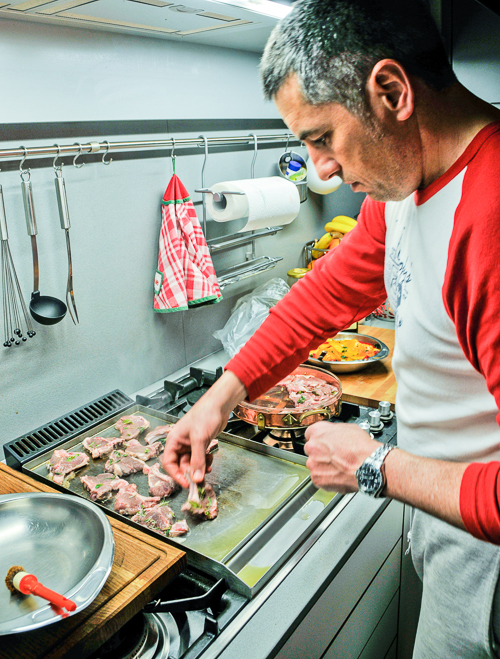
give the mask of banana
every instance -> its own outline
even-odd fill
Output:
[[[325,233],[320,239],[315,241],[314,248],[323,250],[327,250],[332,240],[330,233]],[[323,255],[323,252],[318,251],[313,249],[311,253],[314,259],[318,258]]]
[[[325,230],[329,232],[336,231],[341,231],[342,233],[346,233],[357,225],[357,221],[352,218],[345,216],[336,216],[332,221],[328,222],[325,226]]]
[[[328,229],[329,232],[339,232],[343,234],[345,234],[352,230],[354,227],[351,226],[337,221],[332,221],[326,224],[325,226],[329,228]]]

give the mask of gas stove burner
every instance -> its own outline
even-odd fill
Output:
[[[300,428],[296,429],[272,429],[267,436],[263,438],[263,443],[268,446],[301,454],[304,454],[304,449],[305,439],[304,437],[306,428]]]
[[[304,443],[304,437],[306,428],[288,429],[274,429],[270,430],[270,435],[274,438],[281,440],[291,440],[289,441],[298,440],[302,440]]]
[[[208,391],[208,387],[201,387],[188,393],[186,397],[187,402],[191,405],[193,405]]]
[[[147,614],[139,613],[106,642],[90,659],[151,659],[168,656],[169,638],[168,630],[158,617]]]

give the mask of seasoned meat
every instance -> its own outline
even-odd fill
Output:
[[[156,505],[160,501],[160,497],[144,497],[137,492],[137,486],[134,484],[127,484],[127,485],[119,489],[115,502],[114,510],[124,515],[134,515],[139,512],[143,508],[149,508]]]
[[[125,451],[127,455],[137,458],[143,461],[147,461],[158,456],[162,449],[162,445],[159,441],[146,446],[140,443],[138,440],[134,439],[126,443]]]
[[[158,440],[166,439],[168,434],[172,429],[174,425],[162,425],[164,426],[159,426],[154,429],[147,434],[144,439],[145,439],[146,444],[150,444]]]
[[[137,415],[122,416],[115,425],[115,427],[121,434],[124,439],[128,440],[137,438],[140,434],[142,432],[150,427],[150,423],[144,417]]]
[[[189,531],[189,527],[185,519],[175,523],[174,523],[170,529],[169,533],[169,537],[177,537],[185,534]]]
[[[69,480],[74,477],[74,472],[78,469],[82,468],[89,463],[89,456],[78,452],[68,452],[63,449],[56,449],[52,455],[47,466],[48,471],[51,472],[52,479],[55,483],[62,484],[65,480]]]
[[[164,502],[147,509],[142,508],[137,514],[132,517],[132,521],[136,522],[168,537],[176,537],[184,534],[188,532],[189,528],[185,520],[173,523],[175,516],[172,510]]]
[[[90,452],[93,459],[97,459],[103,456],[111,453],[114,449],[122,446],[124,442],[124,437],[116,438],[112,437],[108,438],[102,437],[88,437],[83,440],[83,447]]]
[[[173,478],[166,474],[160,472],[160,465],[158,462],[150,466],[146,465],[143,470],[148,476],[148,480],[149,492],[151,496],[158,496],[162,498],[169,497],[181,487]]]
[[[206,482],[200,485],[193,483],[188,469],[186,473],[186,477],[190,485],[187,500],[180,510],[185,511],[197,516],[202,516],[211,520],[218,516],[218,506],[216,497],[212,486]]]
[[[145,462],[131,456],[127,455],[127,453],[121,450],[114,450],[106,463],[104,469],[105,472],[113,473],[119,477],[129,475],[144,470]]]
[[[282,386],[286,387],[289,397],[293,402],[297,410],[307,409],[313,407],[320,407],[326,403],[331,402],[338,390],[335,386],[318,377],[310,375],[292,374],[281,380],[276,386]]]
[[[90,492],[91,499],[101,501],[108,499],[113,495],[113,491],[117,490],[128,485],[127,481],[119,478],[115,475],[110,473],[104,473],[96,476],[83,476],[80,479],[85,488]]]

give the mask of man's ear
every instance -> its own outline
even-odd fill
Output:
[[[366,89],[370,105],[375,112],[388,111],[399,121],[405,121],[410,118],[414,110],[414,90],[406,71],[396,60],[385,59],[378,62],[373,68],[367,80]]]

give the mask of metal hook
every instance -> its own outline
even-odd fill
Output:
[[[175,138],[171,138],[172,143],[172,147],[171,156],[173,174],[174,176],[176,172],[175,162],[176,162],[175,148],[176,146],[175,142]]]
[[[251,167],[251,178],[254,178],[254,168],[257,155],[258,144],[257,143],[257,135],[255,134],[251,134],[251,136],[254,140],[254,153],[252,162]]]
[[[62,175],[62,171],[63,163],[60,163],[62,164],[58,166],[57,167],[56,162],[60,157],[61,149],[60,145],[56,144],[53,146],[56,146],[58,150],[56,155],[53,161],[53,167],[55,171],[57,177],[61,177]]]
[[[26,160],[28,156],[27,155],[27,148],[23,146],[19,147],[24,150],[24,155],[21,160],[19,168],[20,172],[21,179],[24,181],[29,181],[30,179],[30,168],[29,168],[25,170],[23,168],[24,163]],[[27,175],[27,178],[25,180],[24,175]]]
[[[206,136],[200,135],[200,139],[204,139],[204,146],[205,156],[202,168],[201,177],[201,187],[204,188],[205,186],[204,175],[205,167],[207,162],[208,156],[208,141]]]
[[[111,157],[108,162],[105,159],[110,150],[110,144],[108,140],[103,141],[107,144],[107,148],[105,152],[102,157],[102,163],[105,165],[110,165],[113,159]]]
[[[75,143],[76,146],[77,144],[79,148],[78,152],[73,159],[73,164],[76,168],[80,168],[84,166],[86,164],[84,163],[76,164],[76,162],[77,158],[81,155],[83,150],[83,146],[79,143]]]

